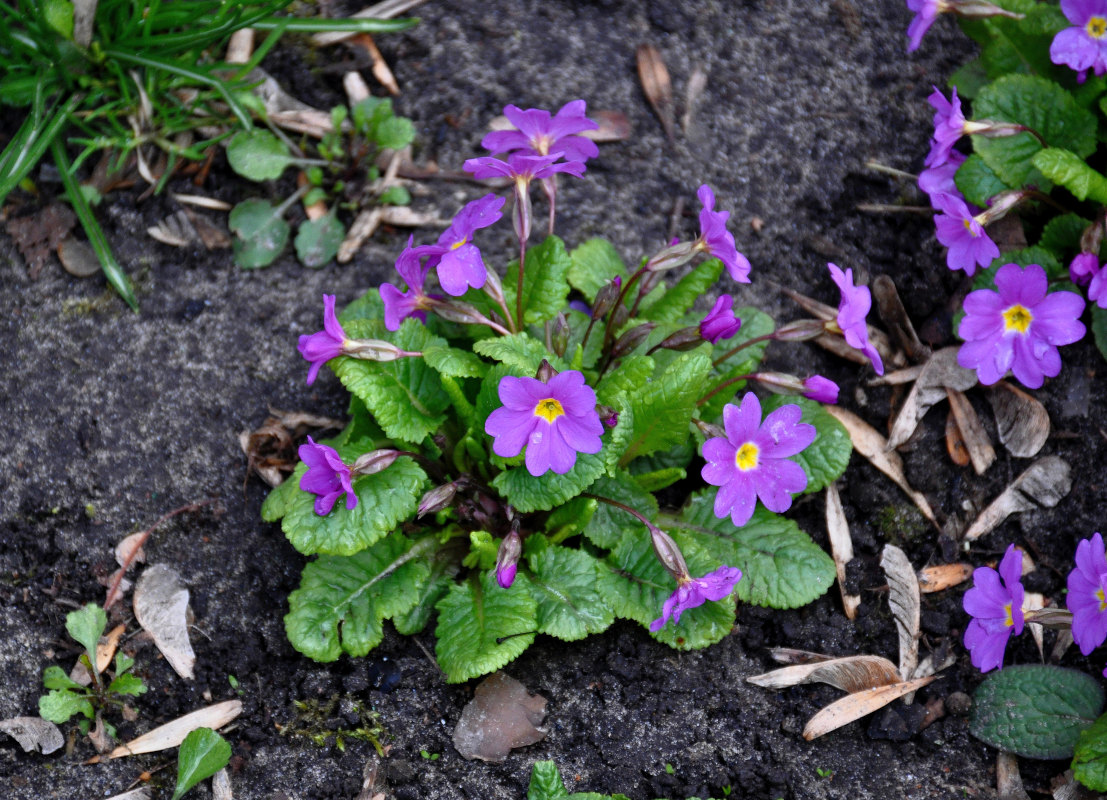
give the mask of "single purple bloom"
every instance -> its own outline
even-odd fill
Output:
[[[300,335],[298,343],[298,349],[302,356],[311,363],[306,382],[308,386],[312,385],[322,365],[331,359],[343,354],[343,348],[346,341],[346,335],[335,314],[335,296],[324,294],[324,330],[308,335]]]
[[[1013,544],[1008,547],[997,571],[989,567],[978,567],[973,574],[974,586],[964,594],[963,608],[972,618],[964,634],[964,644],[970,652],[972,664],[983,672],[1001,667],[1005,648],[1011,634],[1020,635],[1023,629],[1024,619],[1022,608],[1024,590],[1021,583],[1022,557]]]
[[[760,401],[751,391],[743,397],[740,407],[729,403],[724,407],[723,418],[726,437],[709,438],[703,445],[703,455],[707,463],[701,470],[701,476],[708,484],[720,487],[714,503],[714,514],[721,519],[730,516],[734,525],[741,527],[752,517],[758,497],[769,511],[780,513],[791,507],[792,495],[805,490],[808,476],[800,466],[786,458],[800,452],[813,442],[816,436],[815,426],[800,422],[802,412],[798,405],[787,404],[770,413],[762,422]]]
[[[947,248],[947,266],[952,270],[962,269],[970,276],[974,274],[977,266],[987,268],[1000,253],[998,246],[989,237],[979,219],[973,216],[963,199],[948,194],[938,194],[931,197],[932,206],[944,213],[934,216],[937,240]]]
[[[384,305],[384,319],[386,328],[391,332],[399,329],[404,319],[414,317],[425,323],[426,319],[425,310],[429,308],[429,297],[425,294],[424,287],[425,279],[430,267],[423,266],[421,257],[427,253],[427,248],[413,248],[413,237],[409,237],[408,245],[397,259],[395,267],[408,288],[408,292],[402,292],[395,286],[389,283],[383,283],[379,288],[379,293]]]
[[[955,182],[955,174],[968,157],[956,150],[951,150],[948,159],[941,165],[923,170],[918,177],[918,186],[931,200],[932,206],[934,196],[941,194],[949,194],[959,198],[964,199]]]
[[[693,245],[694,249],[705,251],[723,262],[729,275],[735,282],[750,283],[749,274],[751,266],[747,258],[737,251],[734,238],[726,228],[726,222],[729,218],[730,212],[714,210],[715,198],[713,191],[706,185],[702,185],[696,193],[703,207],[699,213],[700,235]]]
[[[689,577],[678,580],[678,588],[664,601],[661,617],[651,622],[649,628],[651,632],[657,632],[672,619],[674,624],[678,624],[682,612],[702,605],[708,601],[719,601],[729,596],[742,576],[742,571],[738,568],[724,565],[699,579]]]
[[[852,268],[848,268],[843,272],[836,264],[828,263],[831,276],[841,294],[836,322],[846,341],[850,346],[862,352],[872,363],[875,372],[879,375],[885,374],[881,356],[869,340],[866,318],[871,306],[871,294],[869,288],[863,285],[857,286],[853,284]]]
[[[912,52],[918,49],[923,37],[936,19],[938,14],[945,10],[945,3],[940,0],[907,0],[907,8],[916,15],[908,26],[907,33],[909,40],[907,52]]]
[[[934,130],[930,151],[925,161],[926,166],[931,168],[941,166],[949,159],[953,146],[961,136],[966,133],[966,120],[963,114],[960,100],[955,86],[952,90],[951,99],[947,100],[942,92],[933,86],[934,91],[928,98],[928,102],[936,110],[933,118]]]
[[[491,151],[494,155],[519,150],[528,155],[546,156],[553,152],[561,152],[566,161],[583,162],[598,155],[598,148],[594,142],[575,134],[598,128],[597,123],[585,117],[586,105],[585,100],[575,100],[566,104],[551,118],[550,112],[542,109],[521,109],[513,105],[506,106],[503,113],[517,130],[493,131],[483,138],[481,146]]]
[[[1097,270],[1090,281],[1088,287],[1088,299],[1096,303],[1099,308],[1107,308],[1107,268]]]
[[[1067,581],[1068,591],[1066,605],[1073,615],[1072,626],[1073,638],[1080,648],[1082,654],[1086,656],[1107,639],[1107,557],[1101,533],[1096,532],[1091,539],[1081,540],[1077,548],[1074,569],[1069,573]]]
[[[298,448],[299,458],[308,468],[301,478],[299,486],[303,490],[317,495],[314,504],[314,510],[317,515],[324,516],[328,514],[341,494],[346,493],[346,507],[348,511],[356,507],[358,499],[354,493],[351,481],[351,471],[334,449],[328,446],[315,443],[309,435],[307,443]]]
[[[723,339],[728,339],[734,336],[740,329],[742,322],[733,312],[733,299],[728,293],[719,297],[711,311],[707,313],[699,326],[700,335],[705,340],[714,344]]]
[[[483,157],[468,159],[463,166],[464,170],[473,174],[474,178],[479,180],[499,178],[508,178],[517,184],[525,186],[532,181],[546,179],[561,171],[582,178],[585,168],[582,162],[574,161],[555,163],[563,156],[561,151],[547,155],[541,156],[511,153],[506,161],[491,157]]]
[[[577,453],[597,454],[602,446],[600,436],[604,429],[596,409],[596,396],[594,390],[586,385],[582,373],[576,370],[565,370],[544,383],[534,378],[504,376],[498,386],[499,399],[504,404],[492,412],[486,420],[485,432],[494,437],[493,450],[500,457],[513,458],[526,447],[525,464],[531,475],[540,476],[551,469],[558,474],[565,474],[575,465]]]
[[[420,248],[421,253],[429,254],[428,267],[436,267],[439,282],[445,292],[454,297],[463,296],[469,287],[482,288],[487,278],[487,272],[480,251],[471,241],[475,231],[492,225],[501,218],[505,198],[489,193],[483,197],[468,203],[454,218],[450,227],[441,234],[436,245]]]
[[[1083,287],[1088,286],[1092,280],[1100,272],[1100,264],[1096,253],[1082,252],[1073,258],[1069,268],[1070,279],[1076,284]]]
[[[1088,69],[1093,69],[1096,76],[1103,76],[1107,70],[1107,0],[1061,0],[1060,8],[1072,26],[1057,33],[1050,47],[1050,58],[1053,63],[1068,66],[1079,73],[1078,80],[1082,82]]]
[[[836,383],[820,375],[815,375],[805,379],[803,396],[815,401],[826,404],[836,404],[838,400],[839,388]]]
[[[967,369],[975,369],[982,385],[996,384],[1010,369],[1020,382],[1029,388],[1041,388],[1045,377],[1053,377],[1060,373],[1061,361],[1057,346],[1076,342],[1084,336],[1086,328],[1079,320],[1086,303],[1076,293],[1061,291],[1048,294],[1048,281],[1044,268],[1032,263],[1024,269],[1016,264],[1008,264],[999,268],[995,276],[997,292],[986,288],[971,292],[964,301],[965,314],[957,333],[965,341],[958,353],[958,364]]]

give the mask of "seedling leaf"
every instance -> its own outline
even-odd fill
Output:
[[[240,132],[233,137],[227,148],[228,162],[234,171],[250,180],[259,182],[278,178],[289,164],[293,161],[286,145],[271,132],[260,129]]]
[[[231,756],[231,745],[211,728],[198,728],[187,734],[179,749],[177,784],[171,800],[177,800],[201,781],[213,775],[228,764]]]
[[[83,646],[92,664],[96,664],[98,643],[105,630],[107,623],[107,616],[105,611],[97,605],[90,603],[80,609],[68,613],[66,619],[66,628],[69,635]]]
[[[1091,726],[1080,733],[1076,744],[1072,766],[1075,778],[1081,783],[1094,791],[1101,792],[1107,791],[1107,714],[1098,718]]]
[[[344,225],[339,221],[333,210],[317,219],[305,221],[299,228],[294,244],[299,259],[307,268],[319,268],[331,261],[336,255],[346,233]]]
[[[278,210],[265,200],[251,199],[237,204],[231,212],[228,221],[229,226],[236,234],[233,246],[235,260],[238,265],[247,269],[261,268],[269,265],[276,259],[287,243],[290,231],[289,225],[278,215]]]

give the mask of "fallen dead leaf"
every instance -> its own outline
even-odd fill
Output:
[[[639,44],[636,53],[638,74],[645,96],[661,122],[667,137],[671,143],[675,143],[673,100],[671,80],[663,58],[659,50],[651,44]]]
[[[137,754],[157,752],[179,746],[190,731],[201,727],[205,727],[217,730],[239,716],[242,710],[242,702],[236,699],[222,702],[190,713],[146,733],[114,749],[108,756],[112,759]]]
[[[946,387],[946,393],[956,422],[974,469],[979,476],[995,461],[996,455],[986,432],[969,399],[960,391]]]
[[[920,678],[930,676],[955,665],[958,659],[957,654],[949,647],[947,642],[939,650],[923,659],[915,670],[914,678]]]
[[[833,660],[835,657],[809,651],[794,648],[776,647],[769,650],[769,656],[779,663],[792,664],[806,664]]]
[[[239,443],[248,460],[248,470],[252,469],[271,486],[278,486],[294,469],[299,460],[293,443],[313,430],[340,429],[345,425],[341,420],[298,412],[293,412],[270,409],[270,415],[255,431],[244,431],[239,434]]]
[[[32,215],[9,219],[6,224],[6,229],[27,265],[29,277],[33,280],[38,278],[50,255],[70,233],[76,223],[76,217],[68,206],[54,203]]]
[[[871,289],[880,318],[911,361],[926,361],[931,356],[931,349],[921,342],[903,305],[893,280],[886,275],[879,275],[873,279]]]
[[[824,408],[843,424],[849,433],[854,448],[905,492],[928,520],[937,525],[934,513],[924,495],[911,487],[904,474],[902,460],[897,452],[888,449],[886,440],[873,428],[853,413],[837,405],[829,405]]]
[[[997,796],[998,800],[1030,800],[1029,796],[1025,790],[1019,771],[1017,757],[1013,754],[1001,750],[997,753],[996,766]]]
[[[945,429],[945,438],[947,453],[954,464],[960,467],[967,467],[971,462],[971,458],[967,444],[958,425],[956,416],[951,408],[947,415]]]
[[[124,537],[116,546],[114,552],[117,563],[121,566],[129,566],[134,563],[145,563],[145,555],[143,547],[149,535],[144,532],[138,532]]]
[[[951,388],[960,391],[965,391],[978,383],[975,371],[965,369],[957,363],[958,347],[949,347],[934,353],[924,367],[902,406],[889,434],[887,448],[896,449],[910,438],[929,409],[937,403],[947,398],[946,388]]]
[[[1005,381],[1001,381],[988,389],[987,396],[996,419],[999,440],[1013,456],[1024,458],[1032,457],[1038,453],[1047,440],[1050,432],[1050,420],[1046,409],[1037,399]]]
[[[1050,659],[1054,663],[1059,662],[1067,650],[1074,642],[1071,630],[1071,621],[1070,624],[1058,631],[1051,653]]]
[[[1045,604],[1045,598],[1043,594],[1034,592],[1024,592],[1022,607],[1025,620],[1025,615],[1044,608]],[[1042,625],[1030,625],[1030,633],[1039,651],[1040,658],[1044,658],[1044,637]]]
[[[899,640],[899,673],[905,677],[913,677],[918,661],[921,605],[919,585],[915,571],[905,553],[895,545],[887,544],[883,550],[880,564],[889,583],[889,606],[896,624]]]
[[[869,655],[858,655],[789,666],[746,678],[747,682],[764,688],[779,689],[802,684],[818,682],[826,683],[851,694],[865,689],[899,683],[902,679],[894,664],[884,657]]]
[[[853,557],[852,541],[848,524],[837,488],[833,483],[827,486],[826,513],[828,537],[835,565],[844,611],[848,619],[855,619],[860,600],[860,596],[848,594],[845,587],[846,573],[846,565]]]
[[[97,711],[94,724],[87,734],[88,738],[92,743],[98,754],[103,754],[112,749],[113,738],[107,731],[102,718],[102,711]]]
[[[0,721],[0,732],[8,734],[18,742],[25,752],[36,751],[43,754],[50,754],[61,748],[65,743],[65,739],[57,725],[40,717],[15,717]]]
[[[911,383],[917,380],[925,365],[919,364],[889,372],[882,376],[877,376],[870,379],[865,383],[870,386],[879,386],[886,385],[893,386]]]
[[[66,236],[58,245],[57,251],[59,259],[66,272],[77,277],[88,277],[98,274],[101,270],[100,262],[95,252],[89,244],[72,236]]]
[[[352,107],[369,97],[371,93],[364,79],[358,71],[349,71],[343,75],[343,86],[347,96],[348,104]]]
[[[803,739],[810,741],[871,713],[883,707],[900,697],[914,692],[936,679],[934,675],[912,680],[873,688],[850,694],[824,708],[808,721],[803,733]]]
[[[918,582],[921,593],[934,593],[958,585],[966,580],[972,575],[973,567],[966,563],[953,563],[926,567],[918,572]]]
[[[964,541],[968,543],[988,533],[1005,520],[1009,515],[1042,507],[1051,509],[1070,491],[1072,483],[1071,466],[1058,456],[1047,456],[1037,461],[1019,476],[981,513],[964,534]]]
[[[693,70],[687,84],[684,103],[685,109],[680,122],[685,135],[689,134],[693,124],[694,115],[700,99],[707,85],[708,76],[706,71],[698,64]]]
[[[125,625],[121,624],[111,630],[106,636],[102,636],[96,647],[96,674],[102,673],[110,664],[118,646],[118,642],[125,631]],[[93,682],[83,662],[79,660],[70,672],[70,679],[84,686],[89,686]]]
[[[347,41],[347,45],[364,48],[371,58],[371,72],[378,82],[387,89],[391,95],[396,96],[400,94],[399,86],[387,62],[368,33],[362,33],[354,36]]]
[[[163,563],[147,568],[139,579],[134,591],[133,603],[135,615],[139,623],[152,637],[156,646],[179,675],[187,679],[192,679],[195,656],[190,644],[188,634],[187,614],[189,594],[176,570]]]
[[[226,767],[216,772],[212,779],[212,800],[233,800],[233,793],[231,785],[230,777]]]
[[[152,790],[149,786],[144,786],[119,794],[107,799],[108,800],[150,800]]]
[[[478,685],[473,698],[464,708],[453,735],[454,746],[463,758],[499,763],[504,761],[511,749],[533,744],[545,738],[547,730],[541,726],[546,716],[546,699],[539,695],[531,695],[523,684],[501,672],[496,672]]]

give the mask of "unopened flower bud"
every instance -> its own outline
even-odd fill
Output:
[[[457,493],[457,482],[450,482],[427,491],[421,499],[418,506],[417,515],[419,517],[446,509],[452,504]]]
[[[350,467],[352,475],[368,475],[380,472],[390,466],[403,453],[394,449],[379,449],[360,455]]]
[[[662,340],[657,346],[658,349],[667,349],[682,352],[692,349],[704,342],[699,326],[694,326],[681,329]]]
[[[418,353],[409,353],[386,341],[373,339],[346,339],[342,347],[342,354],[364,360],[384,362],[394,361],[405,356],[422,355]]]
[[[825,332],[824,322],[817,320],[800,320],[783,325],[771,334],[774,341],[808,341],[816,338]]]
[[[660,562],[665,568],[679,583],[683,580],[688,580],[690,576],[686,562],[676,542],[665,532],[653,525],[648,525],[653,549],[656,556]]]
[[[759,372],[749,376],[768,388],[775,393],[782,394],[798,395],[803,394],[805,387],[804,382],[797,377],[789,374],[776,372]]]
[[[484,286],[481,288],[497,303],[504,303],[504,297],[501,279],[495,271],[490,269],[486,271],[486,278]]]
[[[570,334],[570,329],[566,318],[564,312],[559,312],[553,323],[553,329],[551,335],[551,342],[554,353],[559,357],[563,357],[566,351]]]
[[[814,375],[804,380],[804,387],[803,396],[820,403],[833,404],[838,403],[839,388],[836,383],[820,375]]]
[[[989,208],[974,218],[984,227],[1003,217],[1025,199],[1029,196],[1030,192],[1025,190],[1010,190],[998,194],[991,198]]]
[[[726,438],[726,431],[721,427],[694,417],[693,422],[700,431],[708,438]]]
[[[1029,131],[1026,125],[984,119],[982,120],[965,120],[962,130],[967,135],[976,135],[988,138],[1001,138],[1013,136]]]
[[[949,11],[960,17],[969,18],[984,18],[998,16],[1019,20],[1025,18],[1024,14],[1007,10],[985,0],[938,0],[939,11]]]
[[[617,339],[612,348],[612,357],[617,358],[623,357],[633,351],[640,344],[645,340],[657,324],[650,322],[632,328],[624,333]]]
[[[682,265],[691,260],[697,251],[695,242],[678,242],[663,249],[650,258],[645,267],[647,272],[662,272]]]
[[[516,575],[518,562],[522,551],[522,540],[520,534],[513,529],[502,541],[498,551],[495,571],[497,583],[504,589],[510,588]]]
[[[618,423],[618,412],[612,407],[604,405],[596,405],[596,411],[601,421],[608,427],[614,428]]]
[[[611,317],[611,325],[613,329],[618,329],[630,318],[630,309],[624,304],[620,304],[613,310]]]
[[[1082,253],[1098,253],[1100,249],[1104,233],[1104,221],[1101,219],[1090,225],[1083,231],[1080,242],[1080,249]]]
[[[458,301],[445,301],[433,299],[430,302],[430,308],[439,316],[448,321],[466,324],[483,324],[487,321],[483,314],[473,305]]]
[[[535,374],[536,379],[543,383],[547,383],[558,374],[558,371],[544,358]]]
[[[615,304],[621,292],[622,280],[620,276],[615,276],[612,281],[608,283],[597,292],[591,313],[592,319],[597,320],[602,319]]]
[[[529,240],[532,222],[532,208],[529,193],[529,181],[516,180],[514,190],[515,200],[512,217],[513,227],[520,242],[524,243]]]

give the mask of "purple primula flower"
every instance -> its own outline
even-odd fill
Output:
[[[787,404],[770,413],[762,422],[760,401],[751,391],[743,397],[740,407],[729,403],[724,407],[723,418],[726,437],[709,438],[703,445],[703,455],[707,463],[701,470],[701,475],[708,484],[720,487],[714,503],[714,514],[720,519],[730,516],[735,526],[747,524],[753,513],[758,497],[769,511],[780,513],[791,507],[792,495],[805,490],[808,476],[800,466],[786,458],[800,452],[813,442],[816,436],[815,426],[800,422],[802,412],[798,405]]]
[[[843,272],[836,264],[828,263],[831,276],[841,293],[836,322],[846,341],[853,348],[861,351],[872,363],[875,372],[879,375],[885,374],[881,356],[869,340],[866,318],[871,306],[871,294],[869,288],[863,285],[857,286],[853,284],[852,268],[848,268]]]
[[[737,251],[734,238],[726,228],[726,223],[730,215],[729,211],[714,211],[715,199],[713,191],[706,185],[702,185],[696,193],[703,207],[699,213],[700,235],[693,245],[694,249],[702,250],[720,259],[724,264],[730,277],[737,282],[750,283],[749,274],[751,266],[747,258]]]
[[[1101,268],[1092,277],[1088,286],[1088,299],[1096,303],[1099,308],[1107,308],[1107,268]]]
[[[803,396],[818,402],[828,404],[836,404],[838,400],[839,388],[836,383],[820,375],[815,375],[805,379]]]
[[[946,4],[941,0],[907,0],[907,8],[915,15],[908,27],[907,34],[909,41],[907,52],[912,52],[918,49],[922,39],[940,13],[946,9]]]
[[[918,177],[918,185],[921,190],[928,195],[933,206],[934,197],[941,194],[949,194],[959,198],[964,199],[955,182],[955,174],[968,157],[956,150],[952,150],[947,160],[941,165],[923,170]]]
[[[1010,369],[1021,383],[1030,388],[1041,388],[1045,377],[1053,377],[1060,373],[1061,361],[1057,346],[1073,343],[1085,335],[1085,327],[1079,320],[1085,305],[1084,300],[1075,293],[1064,291],[1047,294],[1048,282],[1045,270],[1039,265],[1031,264],[1024,268],[1016,264],[1005,264],[996,272],[995,282],[998,292],[987,289],[972,291],[964,301],[965,314],[957,333],[965,341],[958,353],[958,364],[967,369],[975,369],[982,385],[996,384]]]
[[[928,102],[936,110],[933,118],[934,130],[930,152],[925,161],[926,166],[932,168],[941,166],[949,159],[953,146],[960,137],[966,133],[966,122],[957,93],[956,86],[952,90],[951,99],[947,100],[942,92],[933,86],[934,91],[928,98]]]
[[[546,383],[533,378],[505,376],[499,381],[498,394],[503,406],[493,411],[486,420],[485,432],[494,437],[493,451],[503,458],[515,457],[526,446],[525,464],[531,475],[540,476],[550,469],[559,474],[565,474],[575,465],[577,452],[591,454],[599,452],[602,446],[600,436],[604,429],[596,409],[596,396],[594,390],[586,385],[582,373],[576,370],[566,370],[556,375]]]
[[[979,218],[971,213],[964,200],[950,194],[938,194],[931,197],[932,206],[944,213],[934,216],[937,240],[947,248],[947,266],[952,270],[962,269],[970,276],[974,274],[977,266],[988,267],[1000,253],[998,246],[991,240]]]
[[[308,386],[312,385],[322,365],[331,359],[343,354],[343,348],[346,341],[346,335],[335,314],[335,296],[324,294],[324,330],[308,335],[300,335],[298,343],[298,349],[302,356],[311,363],[306,382]]]
[[[1093,69],[1096,76],[1107,74],[1107,0],[1061,0],[1060,8],[1072,26],[1057,33],[1050,47],[1050,57],[1053,63],[1066,65],[1079,73],[1078,81],[1083,83],[1087,70]]]
[[[1024,619],[1022,608],[1024,590],[1021,581],[1022,555],[1012,544],[1008,547],[997,571],[989,567],[978,567],[973,574],[974,585],[963,597],[963,608],[972,618],[964,634],[964,644],[971,654],[971,663],[983,672],[1001,667],[1005,648],[1011,634],[1020,635],[1023,629]]]
[[[742,322],[733,312],[733,298],[727,293],[718,298],[711,311],[706,314],[699,326],[700,337],[714,344],[723,339],[728,339],[734,336],[740,329]]]
[[[513,529],[502,541],[497,553],[497,559],[495,569],[495,574],[498,585],[504,589],[510,588],[514,581],[517,571],[519,558],[522,552],[522,540],[520,534]]]
[[[395,266],[408,288],[408,292],[402,292],[395,286],[389,283],[383,283],[379,288],[379,293],[384,306],[384,318],[386,329],[393,332],[399,329],[403,320],[409,317],[414,317],[425,323],[426,317],[426,309],[430,308],[429,296],[425,294],[424,285],[429,268],[423,265],[421,256],[427,254],[427,249],[413,247],[413,237],[409,237],[408,245],[397,259]]]
[[[706,601],[719,601],[729,596],[742,576],[741,569],[724,565],[699,579],[689,577],[678,579],[678,588],[664,601],[661,617],[651,622],[649,628],[651,632],[658,632],[671,618],[676,625],[683,611],[703,605]]]
[[[1072,634],[1083,655],[1088,655],[1107,639],[1107,557],[1102,536],[1097,531],[1092,538],[1080,541],[1077,548],[1074,569],[1069,573],[1067,581],[1068,591],[1066,605],[1073,615],[1072,624]]]
[[[561,171],[582,178],[585,168],[583,163],[576,161],[556,163],[564,154],[559,152],[541,156],[511,153],[506,161],[491,157],[483,157],[468,159],[463,166],[464,170],[473,174],[474,179],[509,178],[517,184],[526,185],[533,181],[548,178]]]
[[[1079,286],[1087,287],[1100,270],[1100,264],[1096,253],[1082,252],[1073,258],[1069,268],[1070,280]]]
[[[487,271],[478,248],[470,241],[475,231],[492,225],[501,218],[505,198],[489,193],[483,197],[468,203],[454,218],[449,228],[441,234],[436,245],[419,248],[421,253],[429,254],[428,267],[436,267],[440,286],[450,295],[456,297],[464,295],[468,288],[482,288],[487,278]]]
[[[358,499],[353,490],[350,468],[343,462],[337,451],[326,445],[316,444],[309,435],[306,443],[298,448],[299,459],[309,467],[300,479],[299,487],[303,490],[317,495],[314,504],[314,510],[317,515],[323,516],[328,514],[341,494],[346,493],[346,507],[348,511],[356,507]]]
[[[493,131],[482,139],[481,146],[496,154],[520,150],[529,155],[546,156],[553,152],[561,152],[566,161],[583,162],[598,155],[598,149],[595,143],[577,134],[598,128],[597,123],[585,117],[586,105],[585,100],[575,100],[564,105],[552,118],[549,111],[538,109],[521,109],[513,105],[506,106],[503,113],[517,130]]]

